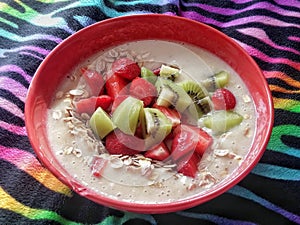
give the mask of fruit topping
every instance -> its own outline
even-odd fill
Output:
[[[79,114],[86,113],[90,115],[94,113],[95,110],[99,107],[100,107],[107,112],[109,111],[112,103],[112,99],[110,96],[106,95],[101,95],[97,97],[93,96],[89,98],[79,100],[79,101],[74,103],[76,110],[77,113]]]
[[[205,127],[209,128],[216,133],[221,133],[225,132],[238,125],[242,122],[243,118],[241,115],[236,112],[230,111],[221,110],[219,111],[215,111],[210,115],[209,115],[203,119],[203,123]]]
[[[114,74],[109,76],[105,84],[106,90],[108,95],[112,97],[114,99],[119,95],[124,95],[128,94],[127,86],[129,83],[128,81],[123,78],[118,76]]]
[[[230,110],[234,109],[236,105],[236,101],[235,97],[232,92],[225,88],[219,88],[221,89],[217,89],[213,94],[211,98],[214,106],[215,111],[216,110]]]
[[[138,122],[141,109],[142,110],[143,106],[143,102],[140,100],[136,98],[129,96],[123,101],[122,101],[112,114],[112,120],[115,125],[123,132],[130,135],[134,135]]]
[[[144,102],[144,106],[148,106],[152,103],[154,99],[157,95],[157,91],[155,86],[151,83],[143,78],[138,77],[134,79],[133,80],[130,85],[129,94],[136,98],[140,99]]]
[[[146,152],[144,155],[146,157],[156,160],[162,161],[168,158],[170,154],[170,153],[167,147],[164,143],[165,142],[161,142],[160,144],[155,146],[147,151]]]
[[[103,76],[96,71],[85,68],[82,68],[81,70],[82,76],[87,84],[91,96],[97,96],[103,94],[104,91],[105,81],[103,78]]]
[[[121,58],[113,62],[112,67],[112,72],[117,75],[131,81],[132,80],[140,75],[141,71],[141,70],[137,63],[132,60],[128,58]]]
[[[140,153],[140,151],[138,151],[132,148],[134,143],[135,146],[137,150],[139,148],[141,149],[144,147],[142,146],[138,146],[139,143],[135,143],[135,139],[137,138],[131,135],[128,135],[117,129],[113,132],[110,133],[106,138],[105,142],[105,146],[107,150],[110,154],[117,154],[128,155],[132,155]]]
[[[143,127],[144,131],[145,149],[148,149],[162,142],[169,133],[171,132],[172,128],[172,124],[170,120],[158,109],[152,108],[144,108],[144,120],[142,120]]]
[[[229,73],[225,71],[222,71],[206,79],[202,82],[203,86],[209,91],[212,92],[219,88],[221,88],[227,85],[229,81]]]
[[[156,103],[157,105],[164,106],[168,107],[169,106],[175,107],[176,111],[183,112],[189,105],[193,104],[193,102],[189,95],[185,92],[183,88],[175,83],[167,79],[162,78],[158,78],[156,84],[155,84],[157,88],[158,92],[158,97]]]
[[[102,139],[108,134],[116,128],[111,119],[109,115],[100,107],[98,107],[96,111],[93,114],[90,119],[90,126],[94,133],[100,137],[100,139]]]
[[[159,72],[159,76],[163,78],[170,79],[168,80],[174,81],[180,74],[180,72],[178,68],[173,67],[165,65],[162,65],[160,68]]]

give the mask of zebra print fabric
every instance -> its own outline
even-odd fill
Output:
[[[199,1],[191,0],[63,0],[0,0],[0,224],[97,224],[101,225],[112,224],[123,225],[136,224],[181,224],[222,224],[245,225],[256,224],[277,225],[300,224],[300,17],[300,0],[268,0],[262,1],[241,0],[221,1],[205,0]],[[28,141],[24,121],[24,106],[28,87],[37,67],[55,46],[70,35],[91,24],[108,18],[132,14],[144,14],[146,13],[158,13],[181,16],[205,23],[225,33],[239,43],[256,61],[263,71],[272,92],[275,110],[275,123],[270,142],[264,155],[257,166],[244,180],[224,194],[211,201],[188,210],[160,215],[146,215],[123,212],[98,205],[77,195],[60,182],[39,163]]]

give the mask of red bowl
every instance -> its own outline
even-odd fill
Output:
[[[122,210],[143,213],[165,213],[190,208],[217,197],[241,181],[254,167],[258,162],[263,154],[271,134],[274,114],[271,94],[266,81],[260,69],[252,58],[231,38],[211,27],[201,23],[180,17],[154,14],[147,15],[137,15],[121,17],[106,20],[87,27],[72,35],[57,46],[46,58],[41,64],[32,80],[28,93],[25,108],[25,120],[29,139],[39,159],[54,175],[80,195],[100,204]],[[72,68],[83,60],[103,49],[130,41],[140,40],[155,39],[184,42],[203,48],[218,56],[230,65],[241,77],[252,95],[255,105],[257,126],[253,144],[241,166],[224,181],[214,186],[210,189],[190,198],[169,203],[155,204],[145,204],[119,201],[98,194],[82,185],[68,174],[57,161],[49,146],[45,127],[46,113],[53,94],[63,78]]]

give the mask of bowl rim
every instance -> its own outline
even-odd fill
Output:
[[[81,195],[77,188],[82,187],[80,183],[72,179],[66,178],[63,173],[53,166],[51,162],[47,159],[41,151],[39,151],[40,147],[35,141],[34,135],[32,131],[32,124],[30,112],[31,112],[30,108],[33,104],[33,93],[39,76],[41,76],[40,72],[47,62],[55,52],[62,48],[71,40],[76,38],[88,30],[115,22],[136,19],[142,19],[146,17],[151,18],[154,20],[167,18],[188,23],[193,23],[197,26],[211,30],[216,33],[229,42],[243,54],[244,54],[259,73],[256,75],[261,77],[263,82],[262,86],[267,97],[267,102],[266,106],[270,113],[266,130],[266,134],[263,138],[262,145],[257,155],[252,162],[248,164],[243,171],[236,176],[234,180],[221,186],[199,198],[198,196],[194,195],[190,197],[173,202],[157,204],[153,203],[143,203],[120,201],[97,193],[91,190],[84,194],[83,196],[99,204],[125,211],[129,211],[139,213],[167,213],[190,208],[208,201],[222,194],[234,186],[244,178],[255,166],[257,164],[264,153],[271,135],[274,118],[274,112],[272,95],[267,82],[261,70],[251,56],[236,42],[228,36],[220,31],[206,24],[186,18],[177,16],[162,14],[139,14],[135,15],[128,15],[102,20],[82,29],[68,37],[56,46],[53,49],[45,58],[41,63],[35,73],[29,86],[25,103],[25,123],[29,140],[36,155],[49,171],[63,183],[76,192]]]

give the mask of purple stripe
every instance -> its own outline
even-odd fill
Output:
[[[300,8],[300,1],[296,0],[274,0],[277,4],[287,6],[291,6],[295,7]]]
[[[41,57],[35,54],[27,52],[22,52],[24,51],[20,52],[20,54],[24,55],[31,56],[34,58],[36,58],[42,61],[44,58]]]
[[[246,24],[253,22],[258,22],[264,24],[273,26],[288,27],[293,27],[300,28],[300,25],[289,23],[284,22],[270,17],[264,16],[251,16],[234,20],[233,20],[229,22],[222,22],[214,20],[214,19],[203,16],[193,11],[182,12],[182,16],[192,19],[205,23],[214,25],[220,27],[224,27],[222,28],[228,27]]]
[[[15,80],[11,78],[5,76],[1,76],[0,79],[0,88],[10,91],[12,93],[22,101],[25,102],[27,92],[27,88],[26,88],[21,84]]]
[[[29,84],[32,78],[31,76],[26,73],[23,69],[15,65],[5,65],[1,67],[0,68],[0,73],[9,72],[15,72],[23,76],[26,81],[28,81]]]
[[[1,108],[2,108],[21,118],[24,118],[24,115],[21,109],[16,106],[16,105],[9,101],[5,99],[0,97],[0,104]]]
[[[270,3],[264,2],[259,2],[261,3],[254,4],[250,6],[243,9],[239,10],[228,8],[221,8],[208,5],[204,4],[192,3],[183,3],[183,5],[188,6],[193,6],[201,8],[209,12],[215,13],[223,15],[233,15],[247,11],[257,9],[266,9],[269,11],[271,11],[280,15],[288,16],[299,17],[300,19],[300,13],[291,11],[285,10]]]

